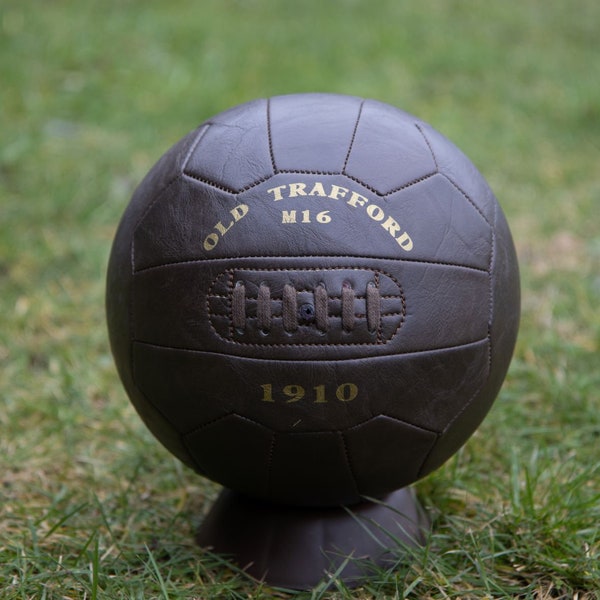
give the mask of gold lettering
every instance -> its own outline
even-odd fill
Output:
[[[333,400],[332,387],[330,384],[321,384],[314,386],[311,390],[297,384],[293,384],[274,387],[272,383],[260,384],[262,391],[261,401],[264,402],[279,404],[283,402],[287,404],[292,404],[298,402],[304,403],[309,402],[313,404],[326,404]],[[335,399],[340,402],[351,402],[359,396],[359,389],[357,385],[349,382],[338,385],[335,389]]]
[[[349,191],[348,189],[340,186],[334,185],[332,184],[330,193],[328,197],[335,200],[339,199],[340,197],[344,197]]]
[[[313,187],[309,193],[310,196],[318,196],[325,197],[327,196],[321,182],[315,182],[314,186]]]
[[[368,199],[365,197],[353,191],[349,200],[347,200],[347,204],[348,204],[353,207],[364,206],[367,202],[368,204]]]
[[[379,224],[396,242],[405,251],[410,252],[413,248],[413,241],[407,232],[403,232],[397,220],[387,214],[384,208],[371,202],[366,196],[342,186],[328,183],[328,194],[323,183],[320,180],[312,183],[296,182],[280,185],[266,190],[274,201],[280,201],[286,198],[291,198],[311,196],[339,200],[344,199],[345,203],[354,208],[364,208],[368,217]],[[220,220],[214,228],[220,236],[215,233],[209,234],[204,241],[205,250],[212,250],[217,244],[222,236],[230,230],[233,225],[247,214],[249,209],[248,205],[242,204],[230,211],[234,221],[225,224]],[[282,224],[288,224],[300,223],[309,224],[315,222],[314,215],[311,209],[282,211]],[[330,223],[332,218],[327,210],[316,213],[316,223]]]
[[[337,399],[343,402],[348,402],[354,400],[357,396],[359,391],[357,385],[353,383],[346,383],[338,386],[336,390],[336,395]]]
[[[303,386],[297,385],[286,385],[282,390],[287,398],[286,403],[291,403],[296,402],[302,399],[305,395],[305,390]]]
[[[218,243],[219,241],[219,237],[218,235],[214,233],[210,233],[205,238],[203,246],[205,250],[210,251],[214,249]]]
[[[229,231],[234,224],[234,221],[231,221],[226,228],[222,223],[223,222],[219,222],[215,225],[215,229],[223,236]]]
[[[262,390],[263,388],[264,394],[262,400],[266,402],[274,402],[272,394],[272,384],[265,384],[261,385]]]
[[[286,185],[281,185],[267,190],[267,193],[273,193],[274,197],[273,199],[276,201],[282,200],[283,198],[282,194],[282,190],[288,186]]]
[[[296,223],[296,210],[286,211],[288,210],[283,210],[282,213],[282,223],[285,224]]]
[[[240,220],[247,214],[249,209],[248,205],[241,204],[229,211],[234,220],[232,221],[226,226],[220,221],[215,225],[215,229],[223,236],[230,230],[234,223]]]
[[[409,235],[405,232],[400,236],[400,237],[396,238],[396,241],[400,247],[406,251],[411,251],[413,247],[413,243],[412,240]]]
[[[230,211],[233,217],[236,222],[243,218],[248,213],[249,209],[248,205],[244,204],[240,204]]]
[[[234,225],[248,214],[249,210],[249,206],[245,204],[240,204],[229,211],[233,219],[225,226],[222,221],[217,222],[214,228],[219,234],[212,232],[205,237],[203,244],[204,249],[207,251],[211,251],[216,247],[220,240]]]
[[[401,230],[400,226],[394,218],[388,217],[386,221],[380,225],[385,229],[385,230],[389,232],[392,237]]]
[[[370,204],[366,209],[367,214],[375,221],[382,221],[385,216],[384,212],[379,206],[374,204]]]
[[[289,192],[288,197],[305,196],[306,194],[305,189],[307,184],[303,183],[289,183]]]

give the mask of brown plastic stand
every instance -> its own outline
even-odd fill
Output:
[[[357,585],[368,572],[369,563],[384,566],[393,564],[399,548],[414,547],[424,544],[430,526],[429,521],[411,489],[407,487],[393,492],[379,501],[367,501],[350,507],[312,508],[281,506],[251,499],[224,489],[198,530],[197,541],[201,546],[230,557],[251,576],[273,586],[297,589],[312,588],[325,578],[334,574],[347,585]]]

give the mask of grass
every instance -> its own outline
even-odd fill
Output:
[[[105,333],[103,299],[106,262],[115,227],[135,184],[170,144],[213,113],[256,96],[318,90],[369,96],[398,105],[432,123],[468,153],[493,186],[511,223],[522,268],[523,308],[521,331],[512,366],[497,403],[478,432],[450,462],[415,487],[435,522],[429,546],[408,557],[399,552],[396,568],[374,571],[359,589],[350,590],[334,575],[301,598],[600,598],[600,360],[600,174],[600,54],[596,37],[600,6],[595,0],[479,3],[474,0],[404,2],[223,0],[202,2],[55,2],[3,0],[0,10],[0,471],[0,598],[283,598],[292,595],[250,580],[223,559],[194,547],[193,533],[219,489],[185,469],[153,440],[129,405],[116,376]]]

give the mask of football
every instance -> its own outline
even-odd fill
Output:
[[[469,439],[489,410],[505,378],[516,339],[519,320],[519,274],[512,238],[501,208],[482,175],[457,147],[420,119],[379,101],[332,94],[298,94],[251,101],[210,118],[167,151],[136,189],[116,232],[108,267],[106,305],[111,347],[122,383],[141,418],[167,449],[197,472],[233,490],[260,499],[301,506],[351,505],[366,497],[379,497],[412,483],[439,467]]]

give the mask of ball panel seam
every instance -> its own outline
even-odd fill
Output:
[[[462,348],[483,342],[490,339],[488,334],[484,337],[457,344],[442,347],[426,348],[421,350],[391,351],[388,353],[383,353],[371,358],[391,356],[405,356],[441,352]],[[230,358],[232,355],[225,352],[190,348],[159,344],[138,339],[133,339],[132,344],[142,344],[147,346],[184,352],[222,356]],[[333,358],[329,357],[322,358],[298,359],[277,357],[278,362],[312,363],[313,362],[331,362]],[[275,348],[280,348],[309,347],[313,346],[318,347],[328,347],[324,344],[274,344],[268,347]],[[250,357],[241,356],[236,358],[248,358],[259,361],[272,361],[274,357],[258,357],[254,356]],[[362,360],[361,358],[351,357],[334,359],[339,363],[356,360]],[[264,349],[265,345],[255,344],[242,344],[246,347],[254,347],[258,349]],[[347,346],[367,346],[376,344],[345,344]],[[227,344],[236,345],[237,343],[233,341],[227,340]],[[344,346],[344,344],[332,344],[331,346]]]
[[[359,124],[365,102],[364,98],[360,104],[357,117],[354,126],[351,139],[342,169],[342,173],[346,174],[347,165],[351,154]]]
[[[305,259],[325,259],[332,258],[348,260],[356,259],[367,260],[388,260],[400,263],[404,262],[409,263],[457,268],[465,269],[488,274],[490,270],[479,267],[450,262],[416,259],[380,256],[376,257],[358,255],[324,254],[314,255],[304,254],[301,256],[290,257],[285,255],[274,254],[270,255],[249,255],[230,257],[188,259],[179,261],[173,261],[149,266],[134,270],[136,274],[157,269],[169,268],[169,267],[189,264],[202,263],[226,262],[234,259],[237,261],[247,261],[258,260],[300,258]]]

